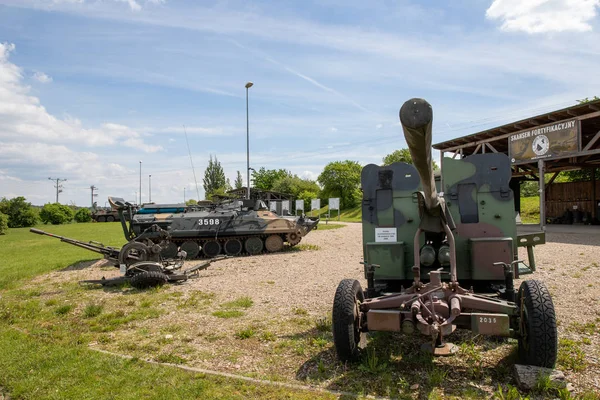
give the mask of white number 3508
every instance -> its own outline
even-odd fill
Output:
[[[199,225],[219,225],[220,221],[219,219],[215,219],[209,218],[207,219],[199,219]]]

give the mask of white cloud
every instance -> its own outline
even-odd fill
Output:
[[[212,127],[190,126],[185,126],[185,130],[188,134],[192,134],[202,136],[230,136],[234,133],[228,128],[220,127]],[[171,126],[170,127],[162,128],[157,130],[158,132],[167,133],[184,133],[184,126]]]
[[[32,78],[42,83],[49,83],[53,81],[53,78],[43,72],[37,71],[32,75]]]
[[[377,129],[381,129],[383,126],[384,125],[380,123],[376,125],[375,128]]]
[[[306,170],[300,174],[300,177],[304,179],[315,180],[315,182],[318,177],[319,175],[320,174],[312,171]]]
[[[10,53],[15,50],[14,44],[0,43],[0,140],[15,142],[41,142],[57,144],[68,144],[72,141],[90,146],[104,146],[121,144],[148,152],[155,152],[161,150],[161,146],[147,145],[141,139],[142,134],[133,129],[126,126],[113,123],[106,123],[97,128],[84,128],[80,120],[69,116],[63,119],[58,118],[48,112],[40,103],[39,99],[28,94],[30,88],[23,84],[23,76],[21,68],[9,61]]]
[[[331,127],[328,129],[332,132],[336,132],[339,130],[335,127]]]
[[[589,23],[596,15],[596,8],[600,6],[600,0],[494,0],[486,12],[486,17],[489,19],[502,21],[501,29],[505,31],[521,31],[531,34],[535,33],[572,31],[579,32],[591,31],[592,27]]]

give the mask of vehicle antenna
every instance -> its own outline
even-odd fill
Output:
[[[199,194],[198,183],[196,177],[195,171],[192,158],[191,152],[188,139],[187,133],[185,125],[183,125],[186,141],[188,149],[189,157],[190,157],[190,161],[194,177],[196,188],[197,196],[197,200],[200,201],[201,200]]]

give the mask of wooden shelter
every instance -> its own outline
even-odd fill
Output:
[[[563,212],[569,202],[586,201],[577,207],[584,207],[593,214],[593,218],[598,218],[598,186],[593,172],[592,181],[586,184],[570,185],[570,189],[562,189],[550,192],[553,196],[546,201],[546,189],[553,184],[554,180],[561,171],[580,169],[593,169],[600,168],[600,100],[595,100],[542,114],[469,135],[433,145],[440,153],[442,168],[444,157],[456,158],[478,153],[499,152],[507,154],[511,160],[512,172],[511,188],[515,193],[515,209],[520,212],[520,183],[524,180],[540,181],[540,218],[541,228],[545,230],[546,211],[554,213],[561,207]],[[547,184],[544,178],[546,173],[553,174]],[[570,190],[577,195],[565,194]],[[555,206],[553,203],[565,202]]]

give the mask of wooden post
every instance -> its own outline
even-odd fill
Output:
[[[545,193],[544,166],[544,162],[541,158],[538,162],[539,186],[539,200],[540,204],[539,208],[540,214],[540,229],[544,232],[546,228],[545,213]]]
[[[591,171],[592,183],[592,218],[594,219],[600,217],[597,215],[598,205],[596,198],[596,169],[594,166]]]

